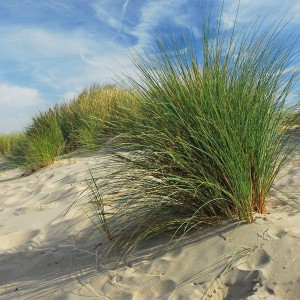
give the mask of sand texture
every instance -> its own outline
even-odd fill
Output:
[[[278,176],[268,202],[268,213],[264,215],[257,215],[253,224],[231,223],[204,229],[194,233],[170,250],[166,251],[162,240],[153,242],[123,261],[118,267],[113,259],[104,263],[99,263],[101,257],[95,240],[88,241],[90,222],[82,209],[75,205],[65,214],[69,207],[85,188],[83,179],[88,177],[88,172],[77,173],[94,167],[99,163],[114,167],[113,158],[102,151],[96,155],[79,157],[75,159],[58,161],[55,165],[43,169],[29,176],[22,177],[19,169],[0,171],[0,299],[108,299],[117,300],[170,299],[175,300],[192,299],[300,299],[300,215],[299,211],[300,195],[300,163],[299,156],[295,155]]]

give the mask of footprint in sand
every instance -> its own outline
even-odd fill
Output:
[[[271,230],[270,233],[273,238],[277,240],[281,239],[292,238],[300,238],[300,234],[299,229],[298,227],[290,227],[288,231],[283,229],[279,230]]]
[[[245,299],[250,296],[255,294],[259,288],[263,285],[264,278],[261,270],[263,269],[270,263],[271,259],[267,252],[261,248],[257,247],[246,259],[246,261],[239,265],[234,269],[228,273],[222,276],[222,284],[223,286],[222,291],[224,300],[232,300]]]
[[[142,277],[141,277],[135,279],[131,278],[126,278],[126,281],[123,283],[120,282],[116,283],[108,282],[104,285],[103,290],[104,294],[111,299],[130,299],[134,300],[145,299],[156,299],[171,292],[176,288],[176,284],[174,281],[170,280],[150,279],[152,280],[146,281],[141,282]]]
[[[175,282],[169,279],[164,279],[161,274],[157,274],[145,272],[135,268],[129,268],[122,271],[119,271],[113,275],[111,277],[103,286],[103,291],[106,296],[111,299],[129,299],[133,300],[146,299],[157,299],[169,293],[175,290],[176,286]]]
[[[283,230],[279,230],[275,235],[276,237],[281,238],[282,238],[288,234],[289,233]]]
[[[15,216],[17,216],[29,213],[39,211],[41,211],[46,210],[44,208],[40,206],[41,207],[23,207],[17,208],[13,214]]]
[[[163,296],[175,290],[176,286],[175,282],[171,280],[159,280],[150,285],[144,286],[140,286],[139,290],[134,295],[133,300],[146,299],[152,299],[163,298]]]
[[[38,230],[26,230],[28,231],[23,231],[12,233],[7,234],[0,237],[0,251],[6,251],[13,250],[20,247],[25,247],[27,243],[31,241],[34,237],[38,235],[40,231]]]
[[[257,290],[262,284],[262,273],[258,270],[248,271],[244,270],[234,269],[222,278],[222,287],[223,285],[222,291],[224,300],[237,300],[244,299],[255,294]]]
[[[18,216],[30,213],[35,212],[45,211],[51,209],[55,207],[55,205],[39,205],[41,206],[29,207],[20,207],[15,210],[13,214],[13,216]]]
[[[268,263],[269,265],[270,260],[271,260],[269,255],[261,248],[257,247],[248,257],[244,263],[240,264],[237,268],[240,270],[251,270],[249,271],[255,270],[259,270],[265,268]]]

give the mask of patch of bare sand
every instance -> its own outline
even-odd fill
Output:
[[[277,177],[268,206],[268,214],[257,215],[253,224],[224,224],[224,226],[213,227],[194,233],[171,250],[165,251],[158,243],[146,247],[127,259],[121,267],[97,265],[94,243],[83,244],[87,231],[80,232],[89,226],[89,220],[83,217],[83,221],[74,225],[74,218],[78,221],[78,208],[71,209],[64,219],[57,217],[72,204],[77,195],[86,187],[79,182],[88,176],[87,172],[76,173],[102,163],[113,167],[112,157],[101,154],[93,156],[77,158],[75,162],[62,161],[27,177],[20,177],[17,169],[0,173],[0,299],[110,299],[114,300],[173,299],[299,299],[300,291],[300,223],[299,202],[300,165],[299,156],[294,156]]]

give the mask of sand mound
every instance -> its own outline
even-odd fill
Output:
[[[62,218],[66,211],[85,187],[82,181],[89,174],[79,171],[90,169],[100,163],[113,167],[113,157],[102,152],[97,155],[82,157],[71,160],[62,160],[53,165],[27,177],[20,177],[21,173],[17,170],[6,170],[0,174],[0,299],[109,299],[113,300],[172,299],[299,299],[300,291],[300,224],[299,202],[300,164],[299,157],[294,157],[279,174],[268,205],[268,215],[257,215],[254,224],[235,223],[217,227],[216,226],[194,233],[171,250],[166,251],[162,241],[157,241],[155,245],[149,245],[125,261],[117,268],[112,262],[105,265],[99,264],[96,243],[86,241],[90,220],[75,206]]]

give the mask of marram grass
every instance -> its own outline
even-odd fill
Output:
[[[222,15],[215,24],[204,18],[200,35],[202,44],[196,45],[194,39],[184,32],[177,38],[173,37],[165,44],[157,37],[154,51],[136,55],[133,61],[137,68],[139,78],[128,78],[128,89],[111,86],[94,86],[85,90],[69,103],[59,104],[48,110],[35,116],[23,135],[13,144],[10,140],[7,146],[4,138],[0,139],[2,152],[9,155],[9,163],[23,168],[28,174],[49,165],[60,155],[76,150],[93,151],[112,139],[119,144],[121,150],[130,150],[123,168],[113,171],[107,180],[98,180],[93,174],[89,184],[89,198],[94,210],[93,223],[114,246],[122,247],[125,253],[134,249],[145,240],[166,234],[172,239],[204,225],[219,222],[225,218],[244,220],[249,223],[253,221],[255,213],[264,213],[269,191],[278,172],[284,164],[291,150],[287,128],[291,124],[297,124],[299,112],[286,112],[285,103],[288,95],[298,78],[298,68],[290,68],[294,58],[292,40],[283,42],[280,38],[284,28],[280,19],[266,26],[259,22],[237,34],[234,26],[231,31],[222,30]]]
[[[136,55],[133,61],[139,71],[139,79],[129,78],[131,88],[136,91],[135,95],[139,109],[133,110],[127,122],[128,140],[126,146],[138,151],[132,162],[121,177],[126,178],[126,186],[119,177],[116,191],[126,188],[118,199],[106,197],[98,210],[99,201],[92,201],[96,217],[101,211],[101,217],[97,220],[104,235],[108,233],[113,245],[122,245],[126,252],[132,250],[141,242],[153,237],[168,234],[173,237],[204,225],[214,223],[226,218],[244,220],[249,223],[253,221],[255,213],[265,213],[268,194],[275,178],[290,152],[286,127],[286,115],[284,107],[287,97],[298,77],[298,70],[289,68],[293,60],[293,41],[281,41],[281,34],[284,29],[280,19],[268,25],[257,23],[240,33],[236,33],[234,27],[230,32],[221,29],[221,16],[215,27],[210,20],[205,20],[200,34],[202,43],[198,45],[184,33],[177,39],[173,38],[166,46],[158,37],[154,51]],[[106,213],[102,210],[105,206],[114,208]]]
[[[31,123],[26,129],[24,135],[13,146],[9,151],[8,160],[12,166],[21,167],[27,173],[31,173],[36,171],[43,167],[50,165],[61,155],[76,151],[88,152],[97,150],[121,131],[122,126],[121,122],[123,115],[127,110],[131,110],[134,104],[134,100],[130,92],[112,85],[101,86],[97,85],[93,85],[88,89],[84,89],[80,95],[69,103],[58,104],[44,112],[40,113],[34,117]],[[4,137],[0,140],[4,143]],[[4,149],[3,144],[3,151],[8,151]]]
[[[113,85],[100,86],[98,85],[93,85],[88,89],[84,89],[77,98],[70,103],[65,105],[60,108],[62,117],[61,120],[61,126],[65,137],[68,141],[69,146],[75,149],[79,148],[86,151],[97,150],[108,138],[117,134],[120,127],[118,124],[118,120],[122,118],[123,110],[132,108],[133,100],[128,91]],[[113,120],[116,126],[112,127]]]
[[[9,165],[22,168],[27,174],[29,174],[54,163],[55,158],[62,154],[64,150],[64,141],[62,133],[55,119],[51,118],[41,118],[41,115],[34,120],[38,120],[35,126],[28,128],[24,135],[12,149],[11,153],[8,157]]]
[[[4,157],[10,155],[12,150],[14,147],[18,142],[20,140],[23,138],[23,133],[12,133],[10,134],[0,134],[0,157]]]

